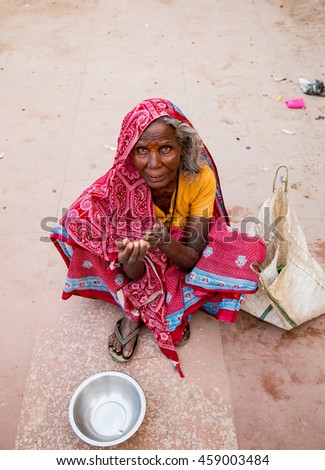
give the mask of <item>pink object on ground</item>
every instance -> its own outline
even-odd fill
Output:
[[[306,108],[303,98],[296,98],[298,99],[287,100],[286,103],[287,107],[290,108]]]

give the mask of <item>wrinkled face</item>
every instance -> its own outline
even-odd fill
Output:
[[[167,188],[173,185],[177,177],[177,173],[181,158],[181,154],[182,148],[176,136],[175,129],[169,125],[160,120],[155,120],[147,127],[131,151],[135,165],[143,179],[145,180],[151,189],[156,190]]]

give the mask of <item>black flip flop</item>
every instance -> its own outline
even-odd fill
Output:
[[[114,359],[119,362],[122,363],[130,361],[134,354],[138,344],[138,335],[140,331],[140,327],[138,328],[125,338],[122,337],[119,328],[123,319],[124,318],[122,318],[118,320],[114,330],[114,333],[116,337],[121,344],[123,348],[127,345],[129,341],[135,337],[137,337],[134,346],[132,353],[129,357],[124,357],[122,352],[118,353],[114,351],[112,346],[108,345],[108,349],[110,354],[113,358]]]

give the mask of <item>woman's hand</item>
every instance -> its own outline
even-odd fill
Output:
[[[159,248],[170,240],[170,236],[167,229],[166,228],[160,221],[156,221],[152,229],[146,231],[145,236],[144,234],[143,240],[149,244],[150,248],[151,249],[156,247],[160,247]]]
[[[132,281],[137,281],[144,275],[145,271],[145,264],[143,260],[147,252],[150,248],[150,245],[146,241],[142,240],[132,242],[128,239],[126,237],[123,241],[117,242],[118,254],[118,261],[122,266],[124,272]]]
[[[144,240],[140,240],[132,242],[126,237],[123,241],[117,242],[118,254],[118,262],[123,265],[131,265],[139,262],[143,260],[147,252],[150,248],[149,243]]]

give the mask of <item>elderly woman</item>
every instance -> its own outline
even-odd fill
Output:
[[[189,336],[189,319],[199,307],[222,320],[235,322],[243,294],[257,291],[257,277],[247,266],[253,261],[263,262],[266,249],[260,240],[234,234],[229,226],[215,165],[209,153],[191,124],[176,106],[164,99],[150,99],[139,103],[123,120],[113,167],[102,177],[82,193],[53,232],[51,238],[67,263],[68,273],[62,298],[67,299],[73,294],[107,301],[120,306],[124,316],[118,320],[114,332],[109,336],[108,349],[113,359],[123,362],[130,360],[137,346],[140,327],[142,323],[151,330],[162,352],[171,360],[182,375],[175,346],[185,343]]]

